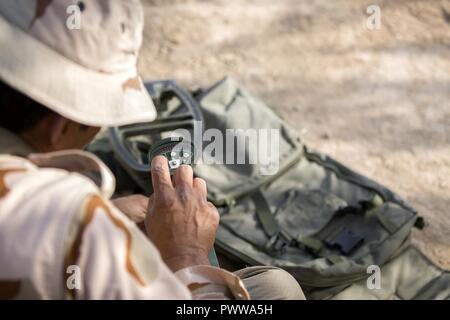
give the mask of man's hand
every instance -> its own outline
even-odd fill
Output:
[[[132,196],[127,196],[114,199],[112,202],[118,209],[126,215],[133,221],[137,223],[140,223],[144,221],[147,214],[147,211],[149,199],[142,195],[130,195]]]
[[[166,157],[158,156],[152,160],[152,178],[154,193],[150,199],[147,217],[145,221],[147,233],[154,244],[159,250],[163,259],[170,268],[174,272],[186,267],[197,265],[209,265],[208,252],[212,249],[219,221],[219,214],[214,205],[207,201],[207,190],[205,181],[198,178],[193,179],[193,171],[190,166],[182,165],[175,173],[172,182]]]

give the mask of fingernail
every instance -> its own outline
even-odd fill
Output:
[[[153,158],[152,163],[152,168],[157,169],[161,169],[167,165],[167,159],[165,157],[161,156],[157,156]]]
[[[152,165],[151,170],[154,171],[158,171],[162,170],[163,167],[159,164],[155,164],[157,165]]]

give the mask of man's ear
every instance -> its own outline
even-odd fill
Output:
[[[64,138],[64,136],[68,129],[69,123],[69,121],[63,117],[59,115],[55,115],[50,117],[49,116],[47,127],[48,125],[48,137],[50,145],[53,149],[57,150]]]

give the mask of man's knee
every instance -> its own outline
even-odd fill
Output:
[[[257,300],[303,300],[305,297],[301,288],[297,281],[287,272],[281,269],[273,267],[252,267],[237,271],[236,274],[241,277],[242,280],[249,292],[252,299]]]

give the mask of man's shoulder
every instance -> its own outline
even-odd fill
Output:
[[[77,171],[71,171],[66,168],[48,165],[39,165],[35,162],[29,159],[16,156],[6,155],[0,155],[0,201],[3,202],[8,200],[13,202],[20,201],[33,202],[39,205],[38,202],[45,203],[49,201],[65,201],[70,204],[70,199],[78,199],[73,203],[78,206],[77,202],[90,194],[96,194],[101,193],[100,188],[88,177]]]
[[[10,155],[8,154],[0,154],[0,170],[4,171],[13,169],[25,171],[31,170],[35,170],[36,166],[31,163],[28,159],[22,157]]]
[[[0,240],[2,244],[0,251],[0,260],[2,260],[2,276],[7,279],[19,279],[24,283],[32,282],[35,289],[30,294],[25,287],[21,292],[26,297],[44,297],[59,298],[63,297],[63,286],[59,277],[54,274],[61,274],[62,266],[71,239],[71,234],[76,232],[80,227],[79,216],[83,215],[90,198],[103,199],[99,187],[90,179],[78,172],[55,167],[38,165],[35,161],[25,158],[7,155],[0,155]]]

